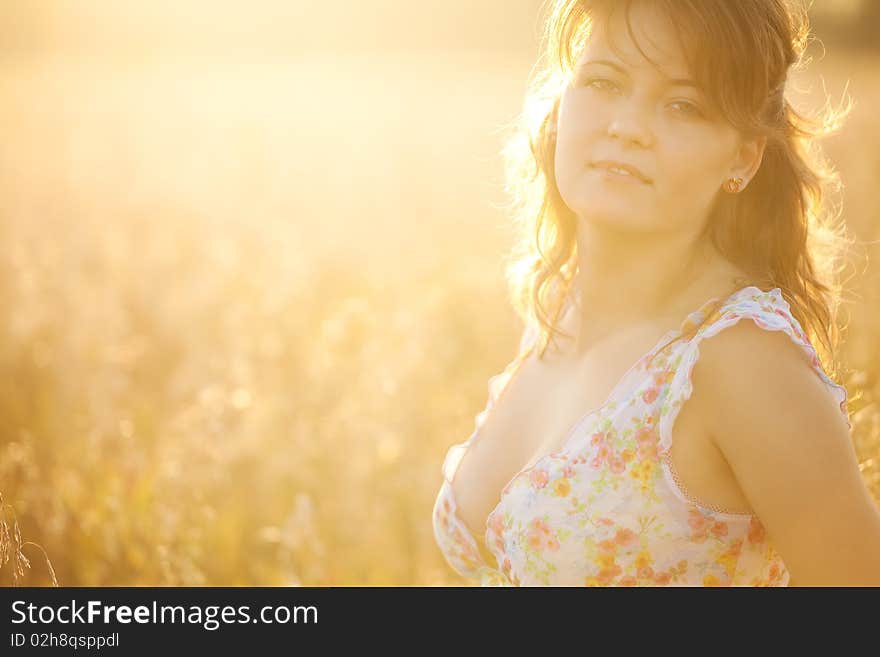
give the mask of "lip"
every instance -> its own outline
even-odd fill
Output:
[[[612,168],[619,168],[628,172],[645,184],[651,184],[653,180],[646,175],[646,174],[636,167],[619,161],[611,160],[596,160],[589,162],[588,167],[608,170]]]

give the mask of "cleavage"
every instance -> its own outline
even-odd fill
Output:
[[[504,488],[522,472],[550,454],[563,450],[569,445],[573,430],[585,416],[598,412],[611,394],[616,399],[627,392],[639,375],[634,366],[661,337],[656,327],[622,332],[607,340],[579,365],[565,363],[548,350],[548,362],[540,362],[533,353],[519,365],[460,462],[455,477],[455,494],[460,517],[484,550],[483,541],[488,517],[501,501]]]

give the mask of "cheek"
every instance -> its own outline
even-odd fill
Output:
[[[558,111],[555,156],[555,167],[557,175],[563,181],[570,180],[582,172],[586,160],[589,156],[592,144],[595,140],[596,126],[602,121],[595,110],[587,107],[574,96],[565,97],[561,99]]]
[[[702,189],[711,194],[713,190],[719,188],[726,168],[730,161],[729,153],[717,142],[717,136],[702,134],[692,134],[669,143],[665,149],[664,168],[666,175],[662,177],[672,190],[687,189],[699,193]]]
[[[663,173],[658,180],[656,188],[658,207],[660,213],[676,220],[688,223],[695,220],[703,220],[719,194],[728,168],[732,160],[732,142],[726,142],[724,137],[711,130],[694,130],[686,134],[677,135],[676,139],[663,140],[658,165]]]

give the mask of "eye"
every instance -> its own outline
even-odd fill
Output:
[[[703,113],[698,106],[693,103],[685,101],[675,101],[669,104],[672,107],[677,107],[677,111],[683,115],[690,116],[695,118],[702,117]]]
[[[608,91],[617,89],[617,84],[608,79],[604,78],[591,77],[586,79],[584,82],[585,86],[594,88],[600,91]]]

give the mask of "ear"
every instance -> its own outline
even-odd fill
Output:
[[[748,185],[759,169],[762,162],[767,140],[766,136],[760,136],[748,139],[743,139],[741,142],[729,172],[729,177],[740,178],[743,180],[743,189]]]

